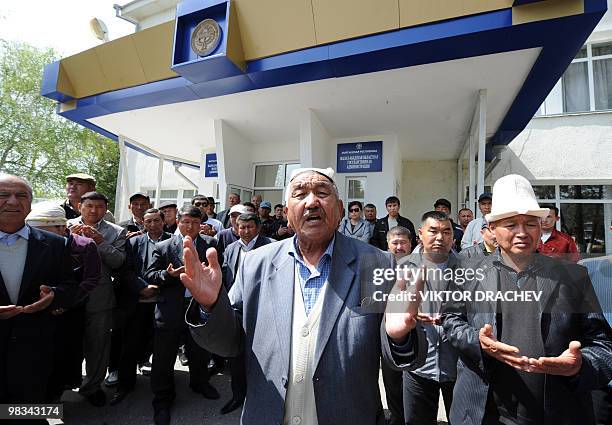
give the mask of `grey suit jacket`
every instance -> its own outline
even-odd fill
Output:
[[[594,424],[590,391],[605,386],[612,377],[612,332],[601,311],[585,268],[577,265],[538,255],[537,259],[541,264],[536,276],[536,286],[542,295],[538,307],[541,312],[540,322],[546,356],[557,356],[567,349],[571,340],[581,341],[582,367],[578,375],[572,378],[552,375],[545,375],[545,424]],[[482,352],[478,338],[479,329],[486,324],[492,324],[493,331],[497,336],[496,302],[449,302],[443,308],[443,325],[450,342],[459,352],[454,396],[449,419],[452,424],[481,424],[484,416],[492,373],[497,361]],[[473,293],[477,291],[499,291],[499,273],[494,263],[498,258],[497,254],[470,261],[463,259],[463,267],[483,270],[484,278],[467,281],[457,289]],[[574,313],[569,312],[570,304]]]
[[[102,263],[100,280],[99,284],[89,295],[89,299],[86,305],[86,310],[90,312],[96,312],[113,309],[116,305],[115,296],[111,277],[114,271],[119,269],[123,264],[126,258],[125,249],[127,230],[115,224],[102,220],[97,229],[104,237],[104,242],[97,246]],[[81,217],[67,221],[69,225],[78,224],[82,224]]]
[[[241,251],[241,246],[238,240],[228,245],[223,254],[224,259],[222,267],[223,277],[223,284],[228,292],[229,291],[234,282],[237,265]],[[259,248],[265,245],[272,243],[271,239],[260,233],[251,251]]]
[[[246,257],[229,295],[223,287],[209,319],[202,325],[197,304],[192,302],[186,316],[195,340],[204,348],[221,355],[231,357],[244,350],[247,376],[247,394],[241,420],[242,424],[282,424],[289,374],[295,267],[295,261],[289,253],[295,251],[293,238],[261,247]],[[373,268],[393,266],[392,256],[371,246],[336,233],[331,269],[324,297],[314,361],[315,367],[313,380],[319,425],[360,424],[384,424],[384,418],[378,386],[381,339],[380,334],[383,305],[368,307],[368,302],[371,298]]]

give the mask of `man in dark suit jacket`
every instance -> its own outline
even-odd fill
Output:
[[[128,239],[140,232],[144,231],[144,227],[143,220],[145,211],[151,207],[150,197],[146,193],[138,192],[131,195],[129,200],[128,208],[133,216],[128,219],[117,224],[128,231],[127,239]]]
[[[52,309],[71,306],[78,284],[73,278],[70,258],[65,238],[60,236],[25,225],[25,218],[31,210],[32,192],[31,186],[24,180],[16,176],[0,173],[0,403],[45,403],[47,380],[51,370],[53,358],[53,338],[55,321],[51,313]],[[40,423],[36,421],[21,421],[17,423]]]
[[[126,260],[122,272],[122,282],[118,299],[119,309],[123,310],[124,318],[123,338],[121,344],[122,348],[118,366],[119,380],[116,392],[110,402],[111,406],[117,404],[123,400],[127,394],[133,390],[136,380],[136,363],[150,356],[152,348],[154,313],[155,304],[157,300],[158,286],[149,284],[144,278],[145,274],[153,259],[153,254],[157,243],[171,238],[171,234],[163,231],[164,225],[164,215],[159,209],[150,209],[145,212],[143,219],[145,234],[134,237],[128,240],[126,244]]]
[[[158,243],[153,253],[152,262],[145,275],[145,280],[150,284],[158,286],[159,292],[155,310],[155,323],[153,361],[151,383],[153,393],[154,421],[156,425],[170,424],[170,408],[175,397],[174,377],[174,365],[181,336],[185,333],[185,342],[186,354],[189,360],[190,378],[190,387],[193,391],[201,393],[205,398],[214,399],[220,398],[218,392],[208,381],[207,365],[210,359],[210,354],[195,343],[187,330],[184,318],[185,310],[192,298],[179,279],[180,274],[184,272],[183,253],[183,237],[190,236],[195,241],[200,261],[206,261],[206,250],[215,246],[215,239],[199,233],[202,216],[200,209],[193,206],[181,208],[177,217],[179,235],[174,235],[169,239]]]
[[[517,175],[510,175],[499,178],[493,189],[493,207],[486,217],[500,247],[493,255],[475,258],[476,263],[464,265],[464,269],[476,271],[457,289],[471,294],[471,298],[449,302],[443,308],[443,325],[449,341],[459,352],[454,397],[449,420],[455,425],[500,423],[569,424],[594,424],[591,391],[607,384],[612,377],[612,332],[603,315],[585,268],[576,265],[535,254],[541,235],[540,220],[548,214],[548,209],[539,207],[530,184],[525,178]],[[509,294],[513,297],[478,301],[476,296],[486,294]],[[511,294],[530,294],[532,298],[521,300]]]
[[[387,233],[392,227],[399,226],[407,228],[410,232],[412,236],[411,242],[413,250],[417,245],[417,241],[415,229],[413,223],[408,219],[399,215],[400,205],[400,201],[396,196],[392,196],[386,199],[385,203],[388,214],[386,217],[377,220],[373,230],[373,235],[369,243],[384,251],[388,251],[387,242]]]
[[[273,242],[261,233],[262,225],[257,214],[251,213],[246,213],[239,216],[237,220],[238,232],[240,239],[230,244],[225,251],[222,269],[223,275],[223,284],[227,291],[229,292],[236,278],[237,272],[247,253]],[[238,408],[243,405],[246,394],[246,382],[245,359],[243,355],[239,355],[238,357],[230,358],[229,361],[232,378],[231,383],[233,396],[221,409],[221,414],[226,414]]]

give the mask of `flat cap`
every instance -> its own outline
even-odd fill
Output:
[[[83,173],[75,173],[70,175],[69,174],[66,178],[67,182],[73,179],[83,180],[84,181],[88,181],[95,185],[96,184],[96,180],[93,176]]]
[[[159,205],[158,209],[164,209],[162,208],[172,207],[177,208],[177,204],[175,202],[171,201],[164,201]]]
[[[131,202],[136,198],[141,197],[147,199],[150,203],[150,198],[148,194],[143,192],[136,192],[129,197],[129,201]]]

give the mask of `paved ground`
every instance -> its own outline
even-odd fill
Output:
[[[138,375],[136,389],[119,405],[111,407],[107,405],[101,408],[93,407],[76,392],[66,391],[61,399],[64,404],[64,421],[48,421],[54,425],[58,424],[77,425],[147,425],[152,424],[153,410],[151,404],[151,395],[149,378]],[[175,379],[177,391],[177,396],[172,413],[172,424],[189,425],[235,425],[239,424],[240,410],[235,411],[227,415],[220,415],[219,410],[229,399],[231,395],[229,376],[221,374],[211,378],[211,382],[217,389],[222,397],[218,400],[206,400],[199,394],[193,393],[188,387],[188,370],[177,362],[175,366]],[[442,400],[437,417],[441,424],[446,424]],[[381,392],[385,409],[386,401],[382,384],[382,379],[380,378]],[[113,390],[105,388],[109,401],[112,396]]]

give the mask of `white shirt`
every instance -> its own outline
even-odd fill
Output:
[[[17,304],[27,255],[29,234],[29,226],[24,226],[18,231],[12,234],[7,233],[0,231],[0,272],[10,300],[12,304]]]
[[[222,223],[220,221],[210,217],[208,217],[206,221],[202,222],[202,224],[207,224],[211,226],[216,230],[217,234],[224,228]]]
[[[257,235],[247,244],[246,245],[242,239],[240,239],[238,240],[238,244],[241,245],[241,249],[246,252],[252,250],[257,240],[259,235]]]
[[[389,230],[397,226],[398,225],[398,221],[390,216],[389,215],[388,220]]]

